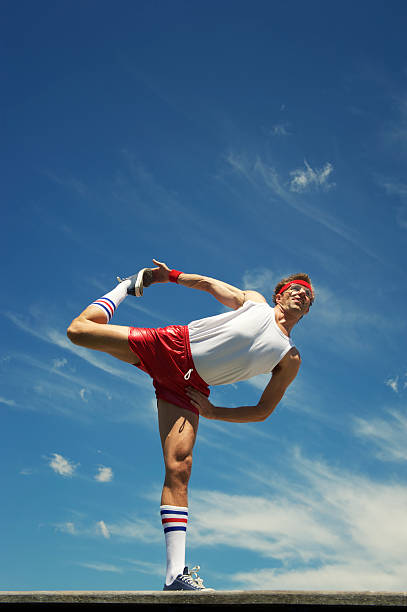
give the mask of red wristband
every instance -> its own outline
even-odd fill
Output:
[[[180,271],[175,270],[171,270],[169,274],[169,281],[172,282],[177,283],[179,275],[183,273]]]

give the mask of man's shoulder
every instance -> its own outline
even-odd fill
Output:
[[[298,371],[301,364],[301,357],[298,350],[295,346],[290,349],[273,370],[283,370]]]
[[[256,291],[252,290],[246,290],[242,293],[244,293],[244,302],[251,301],[257,303],[267,303],[267,301],[263,295]]]

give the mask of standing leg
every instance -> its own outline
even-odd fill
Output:
[[[185,562],[186,529],[188,518],[188,486],[192,465],[192,453],[197,433],[199,417],[193,412],[180,408],[162,400],[158,400],[158,411],[159,427],[165,466],[165,477],[161,500],[161,513],[166,542],[167,559],[166,586],[170,585],[178,575],[183,573]]]

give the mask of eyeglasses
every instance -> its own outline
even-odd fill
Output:
[[[306,287],[302,285],[296,284],[291,284],[289,288],[286,290],[291,293],[295,292],[296,293],[301,291],[302,290],[304,291],[307,297],[312,301],[313,297],[311,290]]]

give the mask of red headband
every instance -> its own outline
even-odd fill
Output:
[[[312,293],[312,288],[310,284],[307,282],[303,280],[292,280],[286,284],[279,290],[278,294],[280,294],[287,290],[292,284],[299,284],[304,286],[310,289]]]

